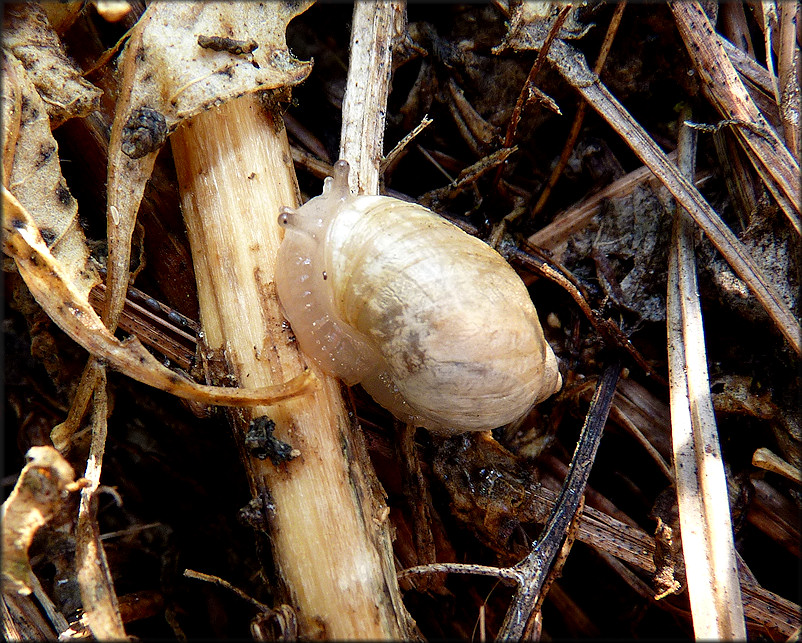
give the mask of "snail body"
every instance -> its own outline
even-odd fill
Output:
[[[352,385],[358,382],[379,403],[403,421],[444,433],[492,429],[521,417],[534,404],[552,395],[562,386],[556,359],[546,340],[526,287],[511,267],[495,250],[419,205],[384,196],[351,196],[348,187],[348,163],[339,160],[324,184],[323,193],[296,210],[283,209],[278,222],[286,229],[277,261],[276,284],[278,295],[302,351],[325,371]]]

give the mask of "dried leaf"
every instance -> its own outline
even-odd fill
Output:
[[[661,518],[657,516],[657,525],[655,533],[655,551],[654,556],[656,570],[653,577],[656,592],[655,600],[659,600],[667,596],[681,592],[685,586],[685,571],[680,539],[674,537],[674,530],[679,536],[679,531],[676,524],[672,526],[663,522]]]
[[[51,127],[55,128],[71,117],[84,116],[98,108],[102,92],[82,77],[81,72],[68,60],[57,35],[51,26],[46,13],[38,3],[20,3],[6,6],[4,10],[3,35],[3,47],[22,63],[46,105]]]
[[[84,297],[99,280],[87,246],[85,237],[79,224],[77,203],[71,194],[61,172],[57,144],[52,135],[46,107],[24,67],[18,59],[3,51],[3,76],[9,80],[3,87],[4,145],[4,169],[8,162],[8,189],[31,215],[56,260],[60,263],[67,277]]]
[[[19,86],[19,75],[17,71],[18,65],[10,64],[8,57],[4,53],[2,61],[2,72],[3,82],[0,97],[0,121],[3,125],[2,131],[3,139],[3,163],[2,167],[3,173],[3,185],[8,188],[8,179],[11,173],[21,122],[21,92]]]
[[[311,72],[311,64],[294,60],[285,44],[285,34],[288,22],[307,6],[303,3],[189,3],[155,2],[149,7],[133,31],[124,55],[124,76],[121,92],[121,101],[125,111],[118,110],[117,115],[127,122],[131,115],[144,108],[155,110],[162,114],[170,131],[181,121],[234,97],[262,89],[269,89],[300,82]],[[198,43],[253,42],[257,46],[249,53],[245,53],[250,47],[215,47]]]
[[[2,506],[3,555],[2,560],[3,592],[15,591],[21,594],[30,594],[32,590],[30,577],[32,573],[27,553],[35,532],[55,515],[68,491],[76,489],[74,471],[67,461],[51,446],[31,447],[26,456],[28,463],[23,469],[11,494]]]
[[[287,49],[285,34],[288,22],[312,4],[303,2],[185,3],[153,2],[133,29],[121,61],[123,74],[109,148],[108,201],[109,234],[108,291],[107,309],[104,320],[110,328],[115,329],[127,287],[131,236],[140,202],[160,147],[180,122],[224,101],[249,93],[295,84],[304,80],[311,70],[311,64],[295,60]]]
[[[92,354],[109,362],[113,367],[134,379],[181,397],[210,404],[225,405],[274,404],[285,399],[311,392],[318,383],[310,370],[280,385],[249,389],[207,386],[179,376],[165,367],[133,336],[122,343],[106,328],[89,303],[87,297],[78,292],[65,274],[64,269],[48,250],[32,218],[12,195],[3,187],[3,211],[4,251],[15,259],[20,273],[34,297],[53,321],[73,339]]]

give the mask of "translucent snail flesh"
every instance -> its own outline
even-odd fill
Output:
[[[276,282],[279,298],[303,352],[327,371],[351,385],[358,382],[379,403],[403,421],[444,433],[492,429],[518,419],[534,405],[553,394],[562,386],[556,358],[545,339],[534,307],[524,284],[511,267],[495,250],[419,205],[384,196],[351,196],[348,187],[348,163],[340,160],[324,184],[323,193],[296,210],[283,209],[278,221],[286,230],[278,255]]]

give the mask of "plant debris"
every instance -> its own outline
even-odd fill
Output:
[[[800,344],[799,44],[797,2],[558,3],[503,0],[481,4],[386,4],[390,22],[353,15],[353,6],[321,2],[173,3],[15,3],[3,7],[2,94],[5,284],[5,483],[2,632],[7,640],[105,635],[160,639],[332,636],[283,586],[282,563],[272,553],[282,486],[323,456],[278,407],[249,409],[267,391],[247,388],[229,371],[230,348],[209,348],[193,283],[202,262],[192,265],[170,137],[204,113],[254,92],[292,148],[281,162],[294,165],[302,199],[315,195],[341,153],[344,113],[352,149],[363,149],[364,189],[423,203],[498,248],[525,280],[560,365],[564,388],[515,423],[486,434],[444,438],[413,427],[402,429],[358,387],[342,390],[362,438],[333,446],[349,467],[337,474],[363,483],[359,518],[369,533],[393,533],[385,585],[370,597],[406,616],[411,637],[472,640],[498,638],[523,576],[517,565],[549,540],[544,530],[560,497],[591,397],[607,364],[623,364],[597,453],[584,461],[590,474],[574,521],[565,516],[552,574],[523,614],[540,638],[689,638],[699,633],[686,554],[697,546],[680,516],[672,427],[679,415],[670,402],[667,298],[674,212],[688,210],[704,334],[693,331],[670,349],[702,340],[712,409],[720,459],[735,548],[735,577],[748,638],[783,642],[798,635],[802,434]],[[698,140],[694,175],[678,170],[678,139],[691,126]],[[303,525],[322,488],[291,506]],[[291,328],[276,318],[283,342],[295,343]],[[265,298],[271,296],[272,276],[259,272]],[[293,392],[322,387],[307,375]],[[253,341],[259,360],[277,348]],[[681,271],[690,270],[688,256],[674,255]],[[226,273],[212,252],[203,260]],[[248,170],[231,179],[251,185]],[[695,388],[702,370],[690,361]]]
[[[82,482],[76,482],[73,468],[54,448],[46,446],[32,447],[26,454],[27,464],[20,473],[13,490],[2,506],[3,559],[2,563],[3,591],[16,591],[22,594],[28,594],[32,592],[31,568],[28,558],[28,549],[37,530],[59,514],[63,507],[66,495],[81,488]]]

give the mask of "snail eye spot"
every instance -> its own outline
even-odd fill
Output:
[[[278,220],[279,225],[283,226],[287,226],[289,223],[289,214],[285,212],[284,212],[279,215]]]

